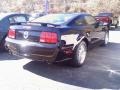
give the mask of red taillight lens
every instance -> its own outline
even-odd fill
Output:
[[[40,42],[45,43],[49,43],[54,44],[58,42],[58,38],[57,33],[51,32],[41,32],[40,35]]]
[[[9,29],[8,33],[8,37],[11,38],[15,38],[15,30],[13,29]]]

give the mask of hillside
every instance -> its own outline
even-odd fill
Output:
[[[99,12],[111,12],[115,13],[119,15],[120,13],[120,0],[48,0],[49,4],[49,13],[64,12],[86,12],[90,13],[95,14]],[[44,0],[5,0],[1,0],[2,3],[0,3],[0,12],[23,12],[27,13],[36,12],[43,12],[44,8],[43,5],[44,7]]]

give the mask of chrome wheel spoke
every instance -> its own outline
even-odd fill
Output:
[[[105,44],[108,44],[109,40],[108,34],[106,34],[105,39]]]
[[[83,43],[82,45],[81,43],[81,47],[80,45],[78,53],[79,59],[79,63],[82,63],[80,64],[84,63],[84,62],[86,55],[86,48]]]

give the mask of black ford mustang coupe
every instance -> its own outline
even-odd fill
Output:
[[[51,62],[57,62],[67,60],[74,66],[79,66],[83,65],[87,54],[87,51],[89,47],[94,45],[99,42],[100,45],[105,45],[108,43],[109,37],[109,31],[104,26],[100,26],[99,24],[100,23],[96,21],[94,17],[88,14],[76,13],[72,13],[74,14],[49,14],[42,17],[40,17],[30,22],[25,23],[21,23],[21,25],[12,25],[9,30],[8,35],[8,36],[6,39],[6,44],[10,52],[12,52],[12,54],[21,56],[29,58],[36,60],[36,59],[39,60]]]

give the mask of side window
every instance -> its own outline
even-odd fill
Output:
[[[22,16],[14,16],[9,18],[10,23],[15,23],[24,22],[28,21],[26,19],[26,17]]]
[[[84,18],[80,17],[78,18],[74,21],[74,25],[77,26],[84,25],[85,23],[85,22]]]
[[[14,18],[12,17],[10,18],[9,19],[10,23],[15,23]]]
[[[86,23],[90,25],[97,23],[96,22],[95,18],[91,16],[85,16]]]
[[[15,16],[14,18],[15,22],[26,22],[27,21],[25,17],[23,16]]]

